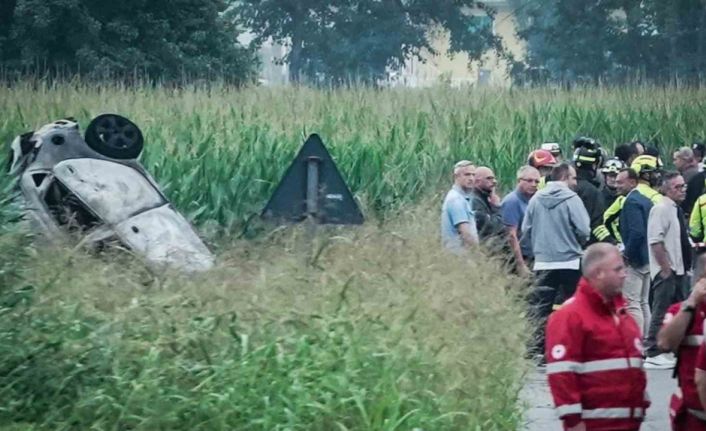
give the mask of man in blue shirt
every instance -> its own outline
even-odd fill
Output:
[[[458,254],[469,247],[478,243],[478,235],[474,216],[471,205],[470,196],[474,184],[475,168],[471,161],[463,160],[454,165],[454,184],[452,188],[447,194],[442,207],[441,216],[441,234],[443,247]]]
[[[627,263],[627,277],[624,284],[623,292],[627,302],[627,310],[633,317],[644,335],[650,320],[649,296],[650,282],[649,257],[647,235],[647,230],[649,215],[653,202],[638,191],[639,176],[634,170],[627,168],[620,170],[615,180],[617,193],[626,197],[619,218],[619,230],[624,246],[623,254]]]
[[[508,238],[516,265],[518,274],[525,276],[530,274],[525,258],[531,257],[532,253],[529,244],[522,248],[520,244],[522,222],[527,206],[530,199],[537,191],[540,180],[540,172],[535,168],[527,165],[520,168],[517,173],[517,188],[512,192],[505,196],[501,203],[501,214],[508,233]]]

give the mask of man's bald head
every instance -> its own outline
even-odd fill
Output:
[[[497,183],[494,173],[491,168],[484,166],[476,168],[475,179],[475,188],[482,191],[486,193],[492,193]]]
[[[616,246],[606,243],[597,243],[588,247],[585,252],[582,263],[582,274],[596,290],[605,297],[612,297],[621,293],[623,284],[626,276],[625,267],[621,253]]]
[[[493,173],[492,169],[486,166],[481,166],[477,168],[476,173],[478,175],[480,173],[484,175],[493,175]]]

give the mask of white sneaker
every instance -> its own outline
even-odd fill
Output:
[[[644,362],[644,369],[661,369],[663,370],[668,369],[672,369],[676,366],[676,361],[673,356],[664,353],[653,357],[648,357]]]

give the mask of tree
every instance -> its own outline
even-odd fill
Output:
[[[674,1],[642,0],[511,0],[516,11],[519,28],[518,35],[527,41],[527,56],[522,73],[533,70],[545,70],[551,79],[566,82],[573,82],[586,80],[618,83],[637,80],[662,83],[676,80],[695,81],[700,79],[706,60],[706,2],[702,0],[680,0]]]
[[[141,77],[171,81],[184,79],[218,77],[237,83],[253,79],[256,63],[254,53],[237,44],[235,27],[222,14],[227,5],[221,0],[125,0],[113,2],[98,0],[16,0],[0,23],[0,38],[5,37],[0,56],[0,60],[6,69],[24,71],[28,73],[50,73],[79,74],[91,77],[128,77],[136,74]]]
[[[518,13],[519,36],[527,41],[527,63],[529,67],[546,70],[552,80],[565,81],[584,81],[597,82],[605,73],[612,61],[611,54],[614,33],[611,22],[611,12],[613,8],[609,1],[563,0],[514,0],[514,6]]]
[[[386,76],[388,70],[398,68],[411,56],[420,59],[423,48],[433,53],[431,30],[442,29],[449,33],[452,53],[465,52],[472,59],[478,59],[491,47],[502,53],[501,41],[493,35],[490,27],[477,27],[478,21],[469,11],[482,5],[474,1],[439,2],[428,0],[240,0],[234,2],[231,11],[237,23],[255,33],[254,45],[258,46],[268,40],[287,45],[290,52],[281,60],[289,65],[290,81],[306,80],[311,82],[336,84],[356,80],[373,83]],[[487,10],[487,14],[493,15],[493,10]]]

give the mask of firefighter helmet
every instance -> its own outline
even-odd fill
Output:
[[[540,149],[531,152],[528,157],[528,161],[527,164],[538,169],[544,167],[550,167],[556,165],[557,161],[553,154],[549,150]]]
[[[552,155],[557,156],[561,156],[562,154],[562,150],[559,144],[555,142],[546,142],[541,144],[540,149],[543,150],[549,151]]]
[[[616,174],[625,167],[624,162],[616,157],[607,160],[603,167],[601,168],[601,172],[605,174]]]
[[[595,169],[599,166],[601,158],[601,154],[598,148],[591,148],[587,146],[582,146],[577,148],[574,154],[573,160],[574,164],[578,168],[586,168]]]
[[[635,158],[630,167],[639,175],[646,173],[657,171],[661,168],[661,161],[657,157],[643,154]]]

